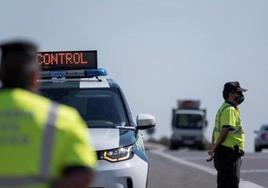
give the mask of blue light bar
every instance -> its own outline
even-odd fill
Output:
[[[107,72],[106,70],[102,68],[97,68],[99,69],[90,69],[72,70],[63,70],[45,71],[41,71],[40,77],[43,78],[79,78],[90,78],[102,76],[107,76]]]
[[[97,68],[99,69],[95,69],[85,70],[85,76],[88,77],[94,77],[103,76],[107,76],[107,71],[106,70],[102,68]]]
[[[67,77],[67,72],[65,71],[49,71],[49,77],[54,78],[62,78]]]

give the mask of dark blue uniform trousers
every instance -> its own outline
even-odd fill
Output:
[[[240,174],[240,168],[242,163],[241,156],[241,155],[231,148],[223,146],[219,146],[215,151],[214,158],[214,165],[217,171],[217,188],[239,188]]]

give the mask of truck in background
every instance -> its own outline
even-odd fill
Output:
[[[207,126],[206,109],[200,109],[200,100],[177,100],[177,108],[172,109],[172,136],[171,136],[169,148],[172,150],[178,149],[180,147],[191,147],[196,148],[200,150],[206,149],[208,143],[205,137],[205,131]]]

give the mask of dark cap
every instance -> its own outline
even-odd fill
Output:
[[[29,41],[11,41],[4,43],[0,45],[1,53],[2,60],[8,56],[22,56],[32,58],[32,57],[36,57],[37,50],[37,46],[33,43]]]
[[[3,85],[3,87],[10,88],[20,87],[21,88],[27,88],[33,75],[39,68],[37,62],[36,64],[37,52],[38,48],[35,44],[29,41],[21,40],[14,41],[9,41],[5,43],[0,44],[0,75]]]
[[[0,43],[1,57],[1,66],[3,70],[1,71],[15,71],[15,69],[19,70],[24,67],[27,67],[27,64],[36,64],[36,61],[37,47],[34,43],[27,41],[11,41],[1,44]]]
[[[224,92],[229,92],[227,93],[231,92],[235,92],[238,91],[245,92],[248,90],[241,87],[239,82],[237,81],[232,81],[234,82],[229,82],[225,83],[224,88]]]

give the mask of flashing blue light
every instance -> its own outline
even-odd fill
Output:
[[[67,76],[67,72],[65,71],[50,71],[49,74],[50,77],[53,78],[63,78]]]
[[[41,72],[41,78],[89,78],[103,76],[107,76],[107,72],[106,70],[102,68],[97,68],[99,69],[93,69],[69,70],[65,70],[47,71]]]
[[[103,76],[107,76],[107,71],[106,70],[102,68],[97,68],[99,69],[95,69],[85,70],[85,76],[88,77],[94,77]]]

